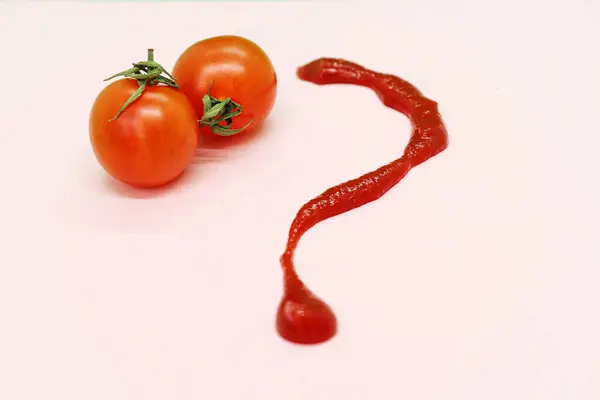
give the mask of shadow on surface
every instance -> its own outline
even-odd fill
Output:
[[[243,132],[239,134],[227,137],[223,137],[210,133],[206,134],[204,132],[200,135],[197,155],[201,158],[203,157],[214,158],[222,158],[231,156],[238,150],[243,149],[264,138],[271,127],[270,119],[267,119],[258,127],[254,130],[248,132],[247,134]]]
[[[198,178],[201,174],[201,168],[197,164],[204,162],[200,162],[191,164],[185,171],[172,181],[162,186],[154,188],[141,188],[132,186],[116,180],[107,174],[104,174],[102,183],[104,187],[110,194],[121,197],[125,197],[137,199],[145,199],[163,197],[174,191],[179,191],[185,187],[197,182]]]
[[[229,137],[224,137],[203,135],[200,140],[199,145],[187,169],[180,175],[172,181],[165,185],[155,188],[140,188],[131,186],[116,180],[107,174],[104,174],[102,183],[104,188],[111,194],[118,196],[139,199],[143,199],[156,198],[168,195],[173,192],[182,190],[184,187],[201,183],[202,169],[204,164],[208,164],[222,161],[236,155],[241,150],[245,149],[250,145],[265,137],[270,125],[269,120],[266,120],[261,126],[245,135],[237,135]]]

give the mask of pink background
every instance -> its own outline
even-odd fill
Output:
[[[113,4],[98,5],[9,3],[0,5],[0,44],[4,78],[0,91],[0,398],[8,400],[320,399],[503,400],[591,400],[600,398],[600,291],[598,163],[599,8],[591,2],[497,1],[396,1],[384,7],[377,2],[285,3]],[[280,78],[278,100],[263,135],[228,152],[201,152],[182,181],[159,192],[135,191],[111,181],[95,160],[88,139],[88,112],[106,77],[145,57],[147,46],[156,48],[156,59],[169,69],[185,47],[205,37],[225,33],[244,34],[269,53]],[[318,87],[297,80],[295,68],[320,56],[343,57],[406,78],[439,103],[450,133],[449,150],[418,168],[379,201],[319,225],[306,235],[297,252],[297,267],[309,286],[334,307],[341,329],[333,341],[317,347],[298,347],[280,340],[274,329],[274,314],[281,295],[281,273],[278,262],[292,217],[305,201],[329,187],[387,163],[400,154],[410,132],[407,119],[382,106],[369,90],[350,86]]]

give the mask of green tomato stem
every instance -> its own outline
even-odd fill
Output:
[[[149,48],[147,52],[148,61],[142,61],[133,64],[133,67],[113,75],[108,78],[104,79],[105,82],[120,76],[130,79],[134,79],[138,82],[139,87],[123,105],[115,116],[108,121],[114,121],[135,101],[140,98],[147,87],[162,84],[178,89],[180,88],[175,82],[175,78],[170,74],[159,64],[154,61],[154,49]],[[162,76],[163,73],[168,76]]]
[[[212,87],[212,82],[211,80],[207,93],[202,98],[204,109],[202,118],[199,120],[200,126],[208,126],[214,134],[221,136],[231,136],[239,133],[249,127],[253,120],[249,121],[246,125],[238,129],[232,129],[233,118],[241,114],[242,112],[242,106],[229,98],[222,99],[218,99],[210,95],[210,91]],[[225,125],[219,124],[225,120]]]

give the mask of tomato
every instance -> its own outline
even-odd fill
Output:
[[[241,114],[232,118],[230,129],[242,129],[249,123],[251,124],[240,133],[246,135],[258,129],[271,112],[276,98],[277,86],[277,76],[271,61],[267,55],[256,43],[239,36],[225,35],[204,39],[190,46],[182,53],[174,65],[172,73],[181,89],[192,103],[200,120],[204,114],[203,96],[210,90],[210,95],[218,99],[229,98],[241,106]],[[215,136],[210,127],[206,125],[201,128],[202,136]],[[224,120],[220,125],[226,125]],[[224,140],[223,136],[217,136]]]
[[[141,96],[127,107],[117,119],[112,120],[123,105],[139,87],[136,79],[122,79],[113,82],[104,88],[96,98],[91,111],[89,122],[89,132],[93,150],[98,161],[108,174],[120,181],[137,187],[154,187],[166,184],[181,175],[190,163],[197,146],[199,127],[195,111],[187,97],[176,89],[168,86],[147,86]]]

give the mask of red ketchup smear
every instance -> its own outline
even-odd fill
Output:
[[[333,84],[354,84],[372,89],[386,106],[406,115],[412,123],[412,132],[409,142],[400,158],[360,177],[330,188],[301,207],[291,225],[285,250],[280,260],[284,276],[284,294],[278,309],[276,322],[277,330],[281,337],[291,342],[299,344],[316,344],[324,342],[333,337],[337,331],[337,320],[331,308],[307,288],[296,273],[293,261],[294,253],[300,239],[307,230],[322,221],[361,206],[378,199],[399,182],[413,168],[446,149],[448,145],[447,131],[438,110],[436,102],[427,98],[413,85],[398,77],[369,70],[357,64],[344,60],[328,58],[321,58],[301,67],[297,71],[297,76],[302,80],[320,85]]]

